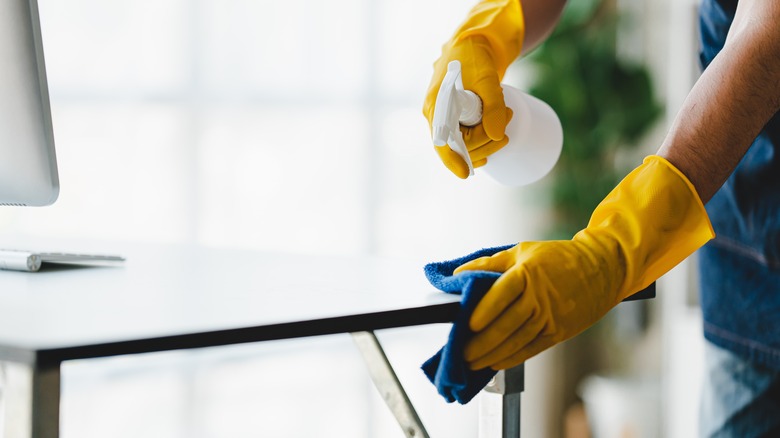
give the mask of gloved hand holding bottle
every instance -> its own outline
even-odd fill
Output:
[[[519,0],[481,0],[470,12],[468,17],[442,49],[442,56],[434,63],[434,74],[425,98],[423,112],[430,125],[432,124],[436,98],[450,61],[457,60],[461,63],[464,88],[478,94],[482,102],[482,123],[475,126],[462,128],[463,136],[474,167],[480,167],[487,163],[487,157],[505,146],[508,140],[505,134],[506,126],[513,115],[511,110],[506,107],[500,82],[507,68],[520,54],[524,35],[524,24]],[[469,174],[468,164],[456,153],[446,146],[435,146],[437,153],[447,168],[460,178],[466,178]]]
[[[455,273],[467,270],[483,270],[503,273],[480,302],[471,316],[470,327],[476,334],[467,345],[465,357],[472,369],[486,368],[505,369],[519,364],[538,353],[581,332],[594,323],[625,298],[646,287],[712,238],[714,234],[702,202],[690,181],[667,160],[659,156],[651,156],[625,178],[595,209],[587,227],[567,241],[526,242],[487,258],[478,259],[460,266]]]

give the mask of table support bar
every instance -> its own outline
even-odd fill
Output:
[[[353,339],[361,353],[366,364],[373,382],[387,405],[403,430],[406,438],[430,438],[385,354],[381,345],[372,331],[350,333]]]
[[[3,438],[59,438],[60,372],[59,366],[41,369],[31,365],[9,362],[0,362],[0,403],[2,418],[0,429]]]
[[[521,394],[524,388],[524,363],[510,369],[499,371],[485,388],[480,395],[480,413],[479,438],[520,438]]]

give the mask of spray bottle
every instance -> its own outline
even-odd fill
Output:
[[[520,186],[529,184],[542,178],[554,167],[560,155],[563,139],[561,123],[552,108],[544,102],[515,88],[502,84],[505,103],[513,112],[513,116],[505,131],[510,143],[488,157],[483,171],[499,183],[509,186]],[[436,146],[448,145],[452,150],[460,155],[468,165],[470,176],[474,174],[474,169],[460,130],[460,125],[468,127],[481,123],[482,113],[482,103],[477,94],[463,88],[460,62],[456,60],[450,62],[437,96],[433,120],[433,141]]]

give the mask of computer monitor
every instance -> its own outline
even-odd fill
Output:
[[[55,154],[52,122],[44,60],[37,0],[4,0],[0,7],[0,205],[25,206],[43,206],[52,204],[59,195],[59,181]]]

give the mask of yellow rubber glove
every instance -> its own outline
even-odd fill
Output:
[[[447,71],[449,61],[456,60],[461,61],[463,87],[474,92],[481,98],[483,106],[483,120],[481,124],[469,128],[461,127],[466,145],[475,168],[486,164],[488,156],[500,149],[508,143],[505,133],[506,126],[513,114],[505,105],[500,82],[508,66],[520,55],[524,33],[524,23],[519,0],[482,0],[472,9],[464,22],[442,49],[442,55],[434,64],[434,73],[424,102],[423,113],[431,127],[438,90]],[[468,178],[468,167],[461,157],[447,146],[434,147],[445,166],[460,178]]]
[[[480,302],[471,316],[470,327],[477,333],[466,346],[465,357],[472,369],[492,368],[505,369],[521,363],[540,352],[581,332],[593,324],[625,298],[645,288],[712,238],[714,234],[702,202],[688,179],[669,162],[659,156],[650,156],[624,179],[595,209],[587,227],[576,234],[571,240],[559,241],[526,242],[492,256],[478,259],[460,266],[455,273],[467,270],[485,270],[503,273]]]

